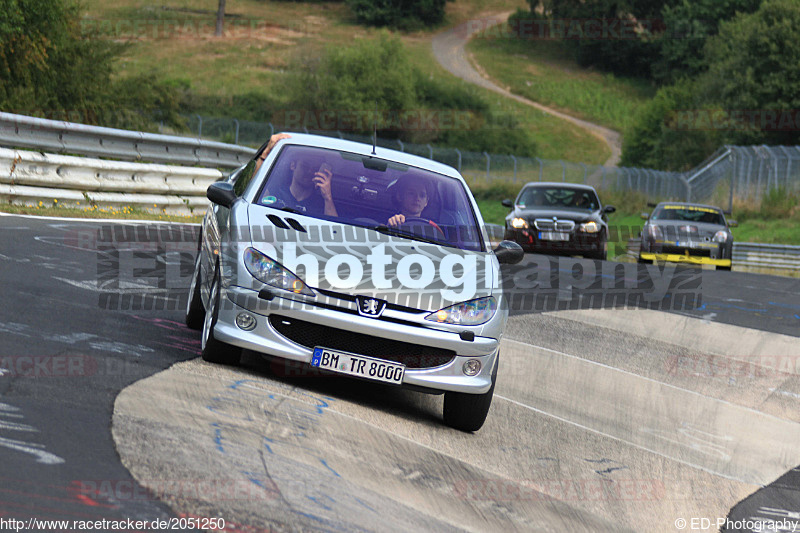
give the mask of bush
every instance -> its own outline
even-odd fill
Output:
[[[359,23],[372,26],[397,28],[407,30],[439,24],[444,18],[446,0],[345,0],[348,6],[354,14]]]

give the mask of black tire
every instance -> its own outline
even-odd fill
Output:
[[[607,242],[604,240],[602,240],[599,249],[591,254],[588,258],[599,260],[603,260],[603,261],[607,260],[607,251],[606,246]]]
[[[202,330],[205,314],[205,309],[203,305],[200,290],[201,283],[200,260],[200,250],[198,253],[195,263],[192,281],[189,290],[187,305],[185,313],[185,323],[190,329],[197,330]]]
[[[222,342],[214,338],[213,330],[217,322],[220,302],[220,275],[218,269],[215,273],[211,288],[209,300],[209,309],[206,310],[203,325],[202,340],[202,351],[201,356],[203,360],[213,363],[229,365],[239,365],[241,358],[241,349]]]
[[[726,271],[730,271],[732,270],[732,266],[716,266],[716,270]]]
[[[496,381],[499,364],[499,354],[491,377],[492,381],[490,390],[483,394],[473,394],[453,392],[445,392],[443,411],[443,420],[446,425],[465,432],[471,432],[479,430],[483,425],[487,417],[491,404]]]
[[[637,260],[638,263],[645,264],[652,264],[653,262],[652,260],[644,259],[640,257],[638,257]]]

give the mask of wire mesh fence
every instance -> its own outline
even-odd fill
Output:
[[[641,168],[613,167],[530,157],[465,151],[426,144],[406,143],[398,139],[378,138],[377,145],[439,161],[458,169],[470,184],[490,184],[501,181],[517,184],[545,181],[589,184],[599,190],[636,191],[645,196],[648,201],[672,200],[713,203],[731,208],[734,198],[759,200],[768,190],[777,189],[793,192],[800,190],[800,147],[736,146],[724,146],[695,168],[686,172],[672,172]],[[253,122],[226,118],[212,118],[196,115],[187,117],[187,125],[199,137],[255,147],[260,145],[277,129],[270,123]],[[305,132],[368,143],[373,142],[370,136],[338,131],[304,131]]]

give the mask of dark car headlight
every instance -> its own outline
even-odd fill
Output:
[[[721,231],[717,231],[713,238],[713,242],[722,243],[723,243],[727,242],[728,238],[728,233],[723,230],[719,230]]]
[[[250,247],[245,250],[244,257],[244,262],[248,271],[253,277],[266,284],[277,288],[298,294],[302,294],[313,297],[316,294],[297,276],[254,248]]]
[[[527,222],[522,218],[516,217],[512,219],[511,223],[511,227],[515,229],[527,229],[529,226]]]

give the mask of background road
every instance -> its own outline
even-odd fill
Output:
[[[798,362],[797,280],[749,274],[701,271],[702,309],[575,309],[535,311],[523,307],[512,317],[502,347],[500,378],[487,425],[474,435],[454,431],[440,425],[441,398],[347,379],[321,378],[246,353],[241,369],[210,365],[198,359],[199,334],[182,326],[182,309],[153,310],[131,299],[126,310],[101,296],[105,292],[154,294],[153,306],[169,307],[169,294],[188,284],[192,252],[194,229],[154,248],[104,240],[96,230],[119,225],[1,216],[0,283],[4,295],[0,313],[0,469],[0,513],[6,517],[113,517],[222,516],[242,530],[425,530],[673,531],[679,517],[724,517],[732,506],[783,475],[780,485],[758,493],[737,509],[751,517],[800,510],[796,474],[785,474],[800,463],[800,387]],[[574,302],[592,288],[567,291],[567,281],[580,278],[580,268],[557,259],[547,268],[540,257],[529,256],[519,270],[529,279],[548,280],[558,302]],[[627,297],[651,291],[652,273],[637,268],[612,277]],[[673,288],[695,290],[698,271],[674,276]]]
[[[432,41],[432,47],[435,58],[443,67],[454,75],[468,82],[501,94],[506,97],[536,108],[546,113],[571,123],[585,130],[604,141],[612,151],[611,155],[604,165],[609,166],[615,166],[619,164],[621,156],[621,135],[617,132],[608,128],[571,116],[565,113],[512,93],[507,89],[499,86],[477,71],[470,62],[465,47],[467,43],[475,34],[496,24],[504,23],[512,12],[495,14],[486,14],[436,35]]]

